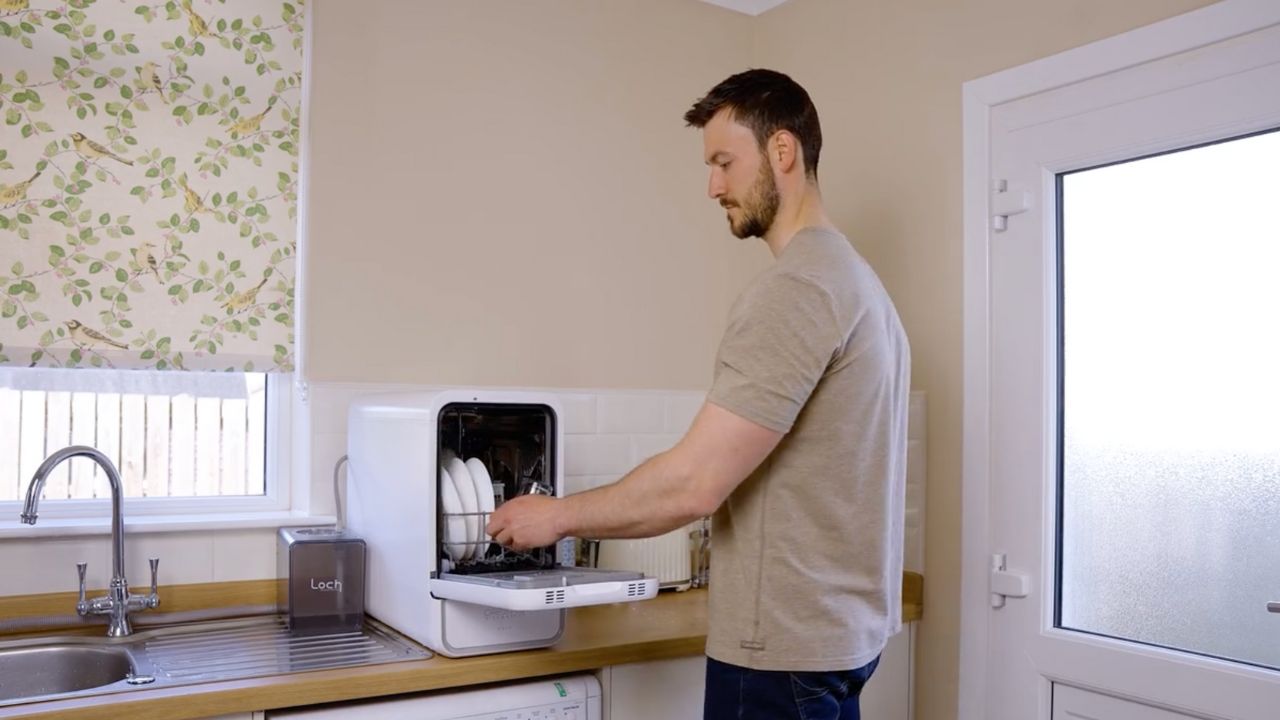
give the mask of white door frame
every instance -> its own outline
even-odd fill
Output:
[[[990,469],[989,286],[988,265],[990,177],[989,115],[993,106],[1232,38],[1280,21],[1280,4],[1273,0],[1225,0],[1220,3],[963,84],[964,197],[964,349],[962,455],[962,563],[958,716],[959,720],[986,720],[986,701],[989,601],[989,477]]]

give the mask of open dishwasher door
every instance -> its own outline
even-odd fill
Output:
[[[635,572],[573,567],[471,574],[466,575],[445,573],[431,581],[431,594],[436,597],[509,610],[523,611],[575,607],[649,599],[657,596],[658,579]]]

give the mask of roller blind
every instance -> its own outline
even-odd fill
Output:
[[[0,3],[0,311],[0,363],[23,366],[259,371],[289,371],[294,363],[296,225],[304,6],[298,0],[204,0],[152,3],[115,0],[71,0],[60,4],[5,0]]]

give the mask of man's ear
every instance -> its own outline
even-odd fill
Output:
[[[800,149],[799,144],[795,136],[784,130],[779,130],[769,139],[767,155],[771,164],[778,173],[787,174],[797,169],[800,158],[799,153]]]

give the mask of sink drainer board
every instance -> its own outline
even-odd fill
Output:
[[[366,623],[364,631],[298,635],[289,633],[282,618],[276,617],[226,628],[172,632],[146,639],[142,650],[158,673],[174,679],[209,680],[252,677],[310,670],[337,668],[427,658],[430,652],[416,648],[373,623]]]
[[[143,629],[126,638],[51,636],[0,642],[0,664],[4,677],[0,677],[0,706],[73,697],[129,692],[145,688],[167,687],[326,669],[360,666],[430,658],[432,653],[378,622],[367,618],[362,631],[296,634],[289,631],[282,616],[275,615]],[[60,665],[91,660],[90,665],[102,665],[101,659],[88,657],[97,653],[118,661],[119,670],[88,678],[79,665],[60,669]],[[19,678],[67,679],[63,682],[15,682]]]

